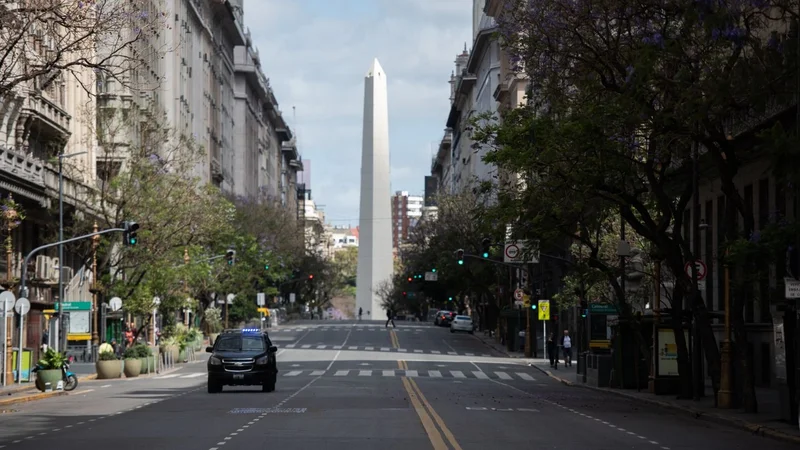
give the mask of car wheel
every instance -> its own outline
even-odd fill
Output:
[[[455,333],[455,331],[452,327],[450,330],[451,333]]]
[[[209,380],[207,386],[207,392],[210,393],[218,393],[222,392],[223,388],[222,384],[220,383],[216,383]]]
[[[274,376],[271,377],[266,381],[262,384],[262,392],[271,392],[275,391],[276,385],[276,376],[272,375]]]

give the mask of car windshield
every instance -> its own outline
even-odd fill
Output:
[[[467,316],[456,316],[456,320],[471,321],[471,317]]]
[[[223,352],[239,352],[243,351],[248,352],[265,350],[265,345],[263,339],[259,336],[247,336],[235,335],[233,336],[219,336],[217,342],[215,350]]]

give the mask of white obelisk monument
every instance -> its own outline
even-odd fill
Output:
[[[386,319],[386,312],[382,305],[382,300],[376,292],[380,283],[385,280],[391,280],[393,273],[393,263],[390,194],[390,166],[388,104],[387,84],[386,73],[375,58],[365,78],[364,113],[363,121],[359,237],[357,276],[356,310],[362,308],[365,319]]]

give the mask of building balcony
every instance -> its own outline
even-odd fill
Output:
[[[299,155],[295,141],[285,140],[281,146],[281,150],[284,156],[288,160],[295,160],[299,159]],[[277,131],[280,133],[280,130]]]
[[[60,138],[66,141],[70,135],[70,128],[71,116],[64,110],[53,102],[41,96],[36,96],[30,95],[25,98],[22,109],[22,113],[28,115],[34,121],[39,123],[31,126],[39,129],[39,131],[47,135]]]

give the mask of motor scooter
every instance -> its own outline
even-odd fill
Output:
[[[78,378],[74,373],[70,371],[70,367],[69,363],[65,361],[61,368],[62,375],[62,379],[64,383],[63,387],[64,391],[71,391],[75,389],[78,385]],[[37,364],[32,370],[33,374],[37,372],[44,369],[41,365]]]

